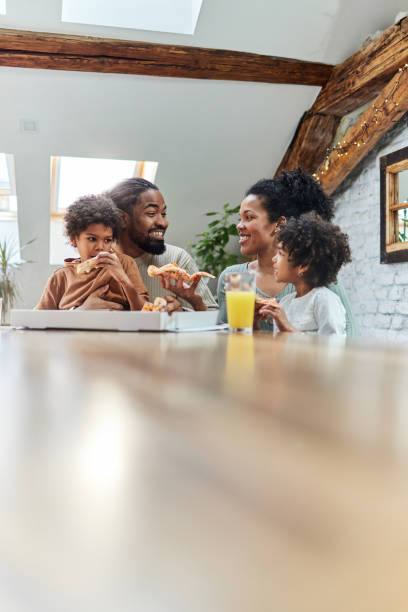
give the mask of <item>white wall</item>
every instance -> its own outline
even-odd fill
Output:
[[[50,190],[50,155],[68,155],[157,160],[159,164],[156,180],[167,200],[171,225],[168,234],[168,239],[182,246],[205,226],[203,212],[219,208],[226,202],[239,202],[245,189],[256,179],[273,173],[287,140],[287,129],[276,120],[283,111],[296,118],[311,104],[318,88],[278,86],[263,84],[176,79],[9,68],[0,68],[1,89],[8,94],[0,97],[0,151],[14,153],[21,243],[36,236],[36,243],[27,249],[25,256],[37,262],[22,272],[23,292],[23,305],[29,307],[35,304],[52,269],[48,265]],[[20,132],[20,119],[35,119],[38,123],[38,134]]]
[[[407,116],[394,129],[392,133],[386,136],[367,157],[342,188],[344,191],[335,197],[337,209],[336,222],[349,234],[353,261],[342,271],[341,275],[359,323],[362,335],[374,337],[386,340],[406,342],[408,338],[408,263],[380,264],[380,178],[379,157],[408,146]]]

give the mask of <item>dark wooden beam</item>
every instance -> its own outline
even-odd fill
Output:
[[[364,113],[360,117],[354,125],[349,129],[341,140],[342,150],[334,149],[328,159],[321,163],[317,171],[322,186],[327,193],[331,194],[355,167],[367,154],[379,140],[408,109],[408,69],[397,73]]]
[[[335,116],[319,114],[314,115],[307,111],[303,116],[298,126],[294,136],[282,160],[276,173],[278,174],[281,170],[293,170],[299,166],[312,173],[317,169],[334,139],[340,119]]]
[[[392,26],[383,32],[379,37],[372,41],[342,63],[335,67],[328,82],[320,93],[311,109],[312,113],[332,114],[342,116],[360,107],[374,98],[385,86],[399,68],[408,62],[408,18],[404,18],[399,24]]]
[[[179,46],[88,37],[0,29],[0,65],[4,66],[113,73],[135,74],[156,76],[295,84],[322,86],[326,83],[333,67],[326,64],[241,52],[197,47]]]

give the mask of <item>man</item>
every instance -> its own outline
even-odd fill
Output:
[[[135,259],[144,283],[148,290],[151,300],[158,296],[165,297],[168,303],[168,312],[185,308],[197,310],[217,309],[218,307],[209,289],[202,279],[198,279],[188,288],[184,288],[181,277],[174,286],[168,277],[162,280],[148,276],[147,269],[150,264],[159,267],[174,261],[191,275],[199,269],[193,259],[183,248],[164,243],[164,238],[168,225],[165,201],[157,186],[143,178],[130,178],[119,183],[106,194],[111,198],[122,214],[122,227],[120,241],[121,250]]]

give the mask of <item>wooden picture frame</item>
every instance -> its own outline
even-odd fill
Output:
[[[398,263],[408,261],[408,242],[398,242],[399,229],[398,218],[398,211],[408,207],[408,202],[403,203],[399,202],[399,183],[398,179],[399,173],[404,170],[408,170],[408,147],[403,148],[380,158],[380,259],[381,263]]]

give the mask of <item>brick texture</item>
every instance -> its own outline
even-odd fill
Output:
[[[382,340],[397,342],[408,342],[408,263],[380,264],[380,178],[379,157],[408,146],[407,115],[398,124],[365,159],[334,195],[336,210],[335,222],[349,235],[353,261],[341,270],[340,277],[344,284],[360,327],[361,335],[375,337]]]

